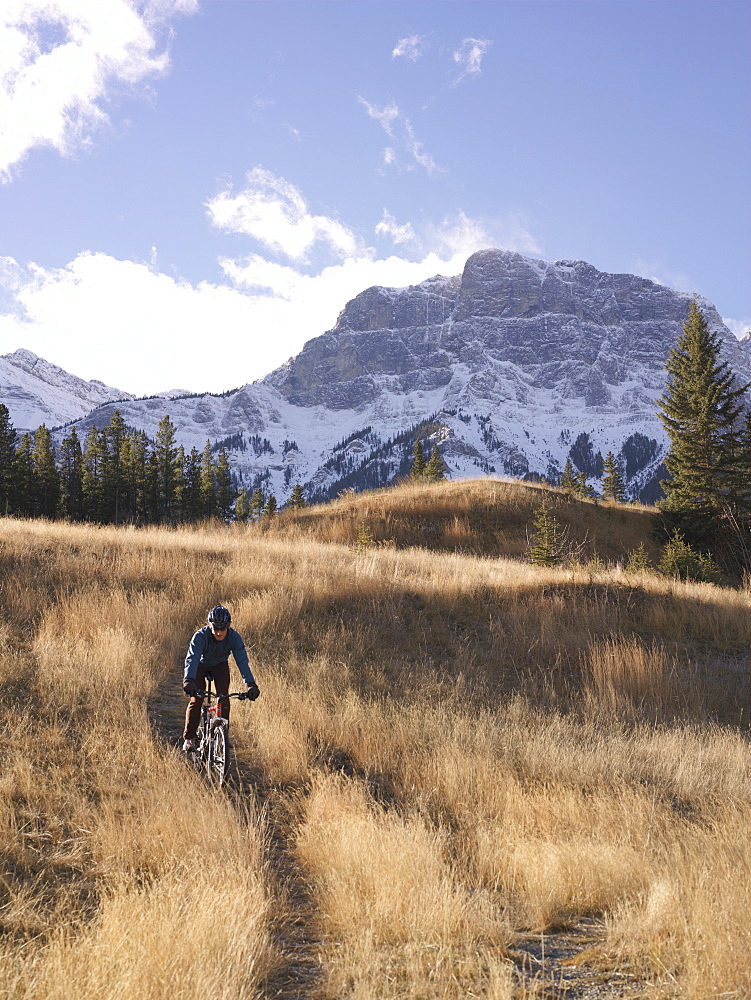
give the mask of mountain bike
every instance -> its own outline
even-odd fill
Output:
[[[205,769],[209,782],[217,788],[222,786],[228,774],[230,762],[229,728],[228,720],[217,714],[219,710],[218,700],[211,687],[211,679],[207,678],[207,690],[196,692],[196,696],[203,698],[200,720],[197,731],[197,749],[188,752],[192,757],[197,768]],[[242,700],[248,699],[247,692],[231,692],[227,697]]]

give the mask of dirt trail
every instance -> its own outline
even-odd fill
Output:
[[[252,751],[239,727],[231,734],[235,745],[232,755],[230,773],[226,788],[229,797],[245,804],[250,796],[254,801],[259,814],[263,817],[267,836],[265,857],[271,892],[274,898],[274,924],[272,930],[281,959],[280,967],[264,985],[264,1000],[311,1000],[319,995],[324,972],[321,960],[322,946],[316,930],[316,915],[308,884],[295,858],[290,839],[294,824],[292,800],[289,794],[269,784],[254,764]],[[180,748],[185,704],[171,686],[148,707],[151,722],[160,740],[176,749]]]
[[[291,838],[295,823],[295,795],[271,785],[254,765],[252,748],[240,729],[233,732],[235,744],[227,794],[239,802],[252,798],[264,819],[267,831],[266,858],[270,887],[275,899],[273,932],[281,960],[280,966],[264,986],[264,1000],[320,1000],[325,996],[323,954],[324,947],[318,931],[316,910],[308,883],[296,860]],[[583,920],[570,930],[545,935],[518,933],[509,952],[519,975],[519,997],[540,1000],[634,1000],[647,995],[647,984],[624,972],[613,971],[602,948],[605,927],[597,920]],[[176,748],[180,745],[184,705],[171,690],[150,707],[150,718],[159,738],[165,743]]]

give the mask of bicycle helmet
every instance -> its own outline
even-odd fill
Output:
[[[228,628],[231,621],[231,614],[227,608],[220,605],[213,608],[208,615],[208,620],[209,624],[218,629]]]

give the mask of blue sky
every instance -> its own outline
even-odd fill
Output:
[[[751,5],[743,0],[514,0],[390,2],[379,0],[3,0],[0,32],[0,354],[23,346],[76,374],[141,394],[176,388],[220,391],[260,378],[331,326],[347,300],[370,284],[404,286],[440,273],[457,274],[472,251],[495,245],[549,260],[580,258],[605,271],[637,273],[709,297],[737,335],[751,327],[751,128]]]

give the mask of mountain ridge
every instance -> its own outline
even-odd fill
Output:
[[[221,395],[191,394],[165,402],[164,398],[111,400],[75,422],[84,433],[93,423],[103,427],[116,407],[128,423],[154,436],[158,421],[169,412],[181,444],[202,448],[206,440],[227,447],[238,484],[284,494],[294,481],[304,483],[309,498],[324,499],[344,488],[384,485],[407,470],[416,435],[438,446],[452,475],[475,477],[493,473],[555,481],[568,457],[590,478],[599,479],[607,450],[621,456],[632,498],[652,499],[667,440],[655,407],[664,383],[664,361],[680,334],[692,296],[635,275],[602,273],[585,261],[541,261],[508,251],[489,249],[470,255],[460,276],[436,276],[400,290],[373,285],[346,303],[332,329],[308,341],[297,355],[262,379]],[[733,372],[749,381],[750,354],[726,328],[711,302],[696,296]]]

